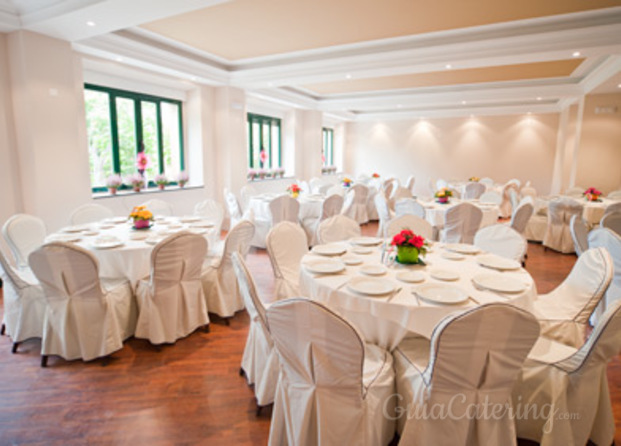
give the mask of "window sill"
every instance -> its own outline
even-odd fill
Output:
[[[162,190],[155,188],[151,188],[143,189],[139,192],[136,192],[130,189],[117,191],[116,195],[108,192],[96,192],[91,195],[95,199],[107,198],[122,197],[130,196],[135,195],[146,195],[163,193],[187,190],[202,189],[204,188],[204,185],[194,185],[192,186],[187,186],[183,187],[175,186],[169,186]]]
[[[257,183],[269,181],[289,180],[293,180],[295,178],[292,176],[283,176],[285,177],[280,177],[276,178],[272,177],[268,178],[262,178],[264,179],[258,178],[252,179],[247,179],[248,184],[249,183]]]

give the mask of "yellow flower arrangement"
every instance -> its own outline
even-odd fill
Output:
[[[453,194],[451,190],[447,188],[441,188],[435,193],[435,197],[438,198],[447,198],[452,196]]]
[[[147,209],[146,206],[135,206],[129,216],[131,218],[135,220],[152,220],[153,216],[152,212]]]
[[[475,176],[471,177],[470,177],[468,181],[473,182],[479,182],[480,178]]]

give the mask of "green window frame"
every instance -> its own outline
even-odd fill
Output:
[[[266,169],[282,168],[281,145],[281,119],[274,117],[250,113],[247,114],[248,137],[248,167],[255,169],[261,168]],[[262,149],[266,153],[267,157],[264,162],[261,158]]]
[[[334,130],[330,128],[322,128],[323,144],[322,152],[323,160],[323,166],[325,167],[334,165]]]
[[[173,119],[177,126],[172,133],[179,133],[171,137],[179,140],[174,142],[170,141],[171,146],[178,143],[178,162],[180,171],[185,170],[183,127],[182,102],[178,100],[86,83],[84,87],[86,95],[87,90],[106,94],[108,105],[108,120],[110,144],[111,171],[105,173],[105,175],[127,173],[130,167],[121,165],[122,161],[119,122],[119,99],[132,102],[133,120],[133,143],[135,150],[131,170],[133,174],[138,172],[135,163],[136,157],[140,151],[145,150],[145,145],[143,130],[146,120],[143,120],[143,105],[149,105],[154,118],[155,128],[152,136],[156,138],[156,147],[152,147],[156,153],[151,157],[157,160],[157,169],[159,174],[165,174],[166,158],[163,114],[167,112],[162,110],[171,106],[176,106],[177,112]],[[96,185],[92,187],[92,192],[102,192],[107,190],[106,186]],[[155,183],[150,179],[147,187],[156,187]],[[124,184],[119,189],[130,189],[131,187]],[[91,136],[89,133],[89,151]],[[87,109],[87,123],[88,121],[88,107]],[[176,184],[173,180],[169,184]]]

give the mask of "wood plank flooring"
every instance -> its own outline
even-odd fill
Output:
[[[106,367],[99,361],[85,363],[78,361],[68,362],[52,357],[46,370],[39,366],[40,341],[32,340],[21,345],[17,354],[11,354],[11,340],[6,336],[0,337],[0,445],[222,445],[258,445],[267,443],[271,411],[269,407],[257,418],[252,390],[238,373],[249,321],[246,312],[239,312],[228,327],[213,316],[210,333],[197,332],[171,346],[167,346],[158,351],[145,341],[131,338]],[[527,268],[534,277],[540,294],[548,292],[565,278],[575,261],[575,256],[544,251],[540,245],[530,244]],[[265,251],[252,251],[247,260],[262,296],[268,299],[273,290],[272,270]],[[616,442],[621,445],[621,361],[617,357],[609,366],[610,389],[617,422]],[[376,223],[363,226],[364,234],[375,235]]]

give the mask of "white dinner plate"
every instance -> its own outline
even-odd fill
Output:
[[[462,289],[456,287],[443,284],[434,284],[430,283],[428,284],[424,284],[414,289],[413,292],[420,298],[430,302],[444,304],[457,304],[468,300],[468,294]]]
[[[99,231],[93,230],[87,230],[89,231],[84,231],[83,234],[85,236],[94,236],[99,234]]]
[[[73,242],[77,242],[81,240],[81,238],[80,234],[76,233],[71,233],[69,234],[53,234],[49,236],[46,238],[46,242],[66,242],[68,243]]]
[[[104,241],[102,242],[94,241],[91,246],[96,249],[110,249],[122,246],[124,245],[124,242],[120,240],[115,240],[117,241]]]
[[[373,249],[368,247],[362,246],[355,246],[352,248],[352,252],[356,254],[364,255],[371,254],[373,251]]]
[[[463,254],[478,254],[481,250],[477,247],[473,245],[458,243],[453,244],[447,244],[443,247],[447,250]]]
[[[309,261],[304,263],[304,267],[310,272],[316,274],[333,274],[342,272],[345,268],[345,264],[340,261],[332,259],[322,259],[324,260]]]
[[[182,216],[179,220],[180,222],[185,223],[197,222],[197,221],[201,220],[201,217],[197,216]]]
[[[492,254],[478,256],[476,260],[479,265],[486,267],[503,271],[506,270],[515,270],[521,268],[521,264],[517,261],[496,255]]]
[[[205,220],[201,220],[190,224],[189,227],[203,228],[207,228],[214,227],[215,225],[213,222]]]
[[[74,225],[76,226],[71,226],[63,228],[61,232],[70,233],[76,233],[88,230],[90,228],[89,225]]]
[[[359,257],[351,255],[346,255],[341,258],[342,261],[347,265],[358,265],[362,263],[364,261]]]
[[[505,274],[493,273],[489,273],[487,274],[480,274],[473,277],[474,284],[481,288],[493,291],[507,293],[519,293],[527,289],[527,285],[518,279],[512,277]]]
[[[366,265],[360,268],[360,272],[366,275],[375,276],[383,275],[387,272],[387,268],[384,265],[378,264],[374,265]]]
[[[401,281],[411,283],[417,283],[425,281],[425,275],[420,271],[403,271],[396,274],[396,278]]]
[[[374,246],[378,245],[382,243],[383,239],[375,237],[354,237],[349,240],[352,244],[356,245],[365,246]]]
[[[343,243],[331,243],[327,244],[317,245],[312,248],[312,253],[328,256],[332,256],[344,254],[347,250],[347,246]]]
[[[446,259],[451,260],[457,261],[466,259],[464,255],[456,252],[451,251],[447,251],[442,254],[442,257]]]
[[[382,296],[392,292],[395,288],[395,285],[389,280],[378,278],[366,277],[362,276],[358,276],[351,279],[348,283],[347,287],[353,291],[364,295],[375,296]]]
[[[448,281],[453,281],[457,280],[461,277],[460,276],[457,272],[449,270],[439,269],[434,270],[430,271],[430,276],[435,279],[439,280]]]

